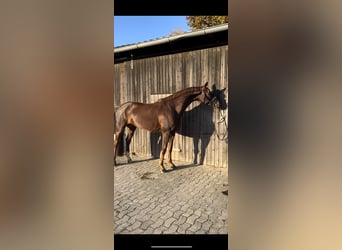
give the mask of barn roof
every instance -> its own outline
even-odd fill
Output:
[[[181,52],[217,46],[228,44],[228,24],[224,24],[222,25],[214,26],[209,28],[193,31],[178,35],[164,37],[142,42],[120,46],[114,48],[114,63],[117,63],[133,59],[137,59]]]

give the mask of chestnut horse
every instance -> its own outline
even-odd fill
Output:
[[[132,162],[129,153],[129,145],[136,129],[139,128],[151,131],[160,131],[162,135],[162,146],[160,156],[159,166],[162,173],[166,171],[163,165],[164,156],[167,148],[168,148],[168,164],[171,168],[175,168],[171,158],[173,142],[176,131],[180,124],[180,120],[181,116],[185,110],[192,102],[197,101],[208,105],[217,104],[216,98],[212,94],[208,86],[208,81],[202,86],[194,87],[190,87],[177,92],[172,95],[161,99],[154,103],[146,104],[135,102],[127,102],[119,106],[114,115],[114,119],[116,130],[114,136],[114,167],[116,164],[116,155],[119,139],[123,134],[125,127],[127,127],[126,146],[126,155],[128,162]]]

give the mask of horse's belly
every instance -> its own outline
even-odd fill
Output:
[[[159,123],[158,122],[156,118],[140,116],[137,116],[135,117],[129,121],[129,124],[131,124],[138,128],[143,129],[150,131],[159,131],[160,129]]]

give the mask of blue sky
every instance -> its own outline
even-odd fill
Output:
[[[175,29],[180,29],[186,31],[191,31],[186,22],[185,16],[114,16],[114,47],[145,41],[162,37],[167,36]]]

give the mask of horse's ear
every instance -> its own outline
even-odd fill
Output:
[[[208,82],[206,82],[203,86],[203,87],[207,87],[208,86]]]

